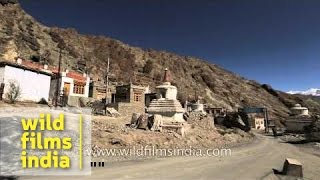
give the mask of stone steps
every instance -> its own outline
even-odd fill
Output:
[[[169,99],[155,99],[154,101],[153,99],[149,106],[148,111],[149,112],[184,112],[184,110],[179,102],[180,101]]]

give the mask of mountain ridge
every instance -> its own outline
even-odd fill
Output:
[[[320,112],[320,103],[312,101],[311,103],[307,101],[299,96],[291,95],[275,90],[270,85],[264,85],[252,80],[248,80],[234,73],[216,65],[195,57],[179,55],[169,52],[150,49],[144,49],[137,47],[133,47],[118,40],[102,36],[87,35],[79,34],[75,29],[67,28],[48,27],[38,22],[24,11],[19,4],[0,5],[0,33],[1,37],[0,44],[0,58],[13,61],[18,56],[25,59],[31,59],[54,66],[58,65],[59,48],[63,48],[63,69],[70,69],[82,72],[86,72],[96,81],[103,81],[106,74],[107,58],[110,57],[111,61],[110,63],[111,75],[110,79],[113,84],[131,82],[142,85],[150,85],[151,89],[160,83],[163,75],[163,69],[168,68],[172,73],[172,84],[178,87],[178,97],[180,101],[191,100],[195,100],[198,96],[206,103],[210,104],[214,107],[223,107],[229,110],[235,110],[240,107],[247,106],[251,106],[268,107],[271,118],[284,119],[288,116],[290,112],[289,108],[295,104],[298,103],[310,108],[310,113]]]

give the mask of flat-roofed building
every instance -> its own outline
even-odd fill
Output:
[[[23,101],[38,102],[42,99],[48,101],[49,98],[50,84],[52,73],[48,68],[48,65],[35,62],[28,60],[24,60],[20,58],[16,58],[18,59],[14,61],[0,61],[0,85],[1,91],[0,89],[2,99],[6,99],[6,95],[10,90],[10,84],[14,83],[14,84],[20,88],[20,95],[17,101]]]

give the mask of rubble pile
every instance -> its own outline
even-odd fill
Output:
[[[116,148],[125,149],[135,147],[137,148],[146,146],[160,148],[158,149],[179,148],[216,148],[236,145],[240,143],[247,143],[251,141],[253,137],[252,134],[247,133],[238,129],[230,129],[232,130],[215,128],[211,117],[197,114],[191,114],[187,122],[186,131],[184,136],[173,130],[166,128],[161,131],[151,131],[150,128],[145,129],[133,128],[131,127],[131,119],[117,117],[95,116],[92,123],[92,144],[95,150],[100,149],[118,149]],[[130,157],[109,157],[111,161],[123,160]],[[142,116],[137,114],[138,119]]]
[[[204,129],[211,130],[215,129],[214,122],[214,118],[212,116],[203,114],[204,113],[198,112],[191,112],[188,117],[187,122],[191,124],[193,126],[197,126]]]

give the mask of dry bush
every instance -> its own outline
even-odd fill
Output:
[[[9,101],[11,103],[15,103],[17,101],[21,94],[21,89],[18,83],[12,82],[10,82],[9,85],[9,89],[7,93],[6,92],[6,97]]]
[[[143,73],[150,74],[152,72],[153,68],[154,64],[153,66],[153,61],[151,60],[147,60],[147,61],[144,67],[143,68]]]

